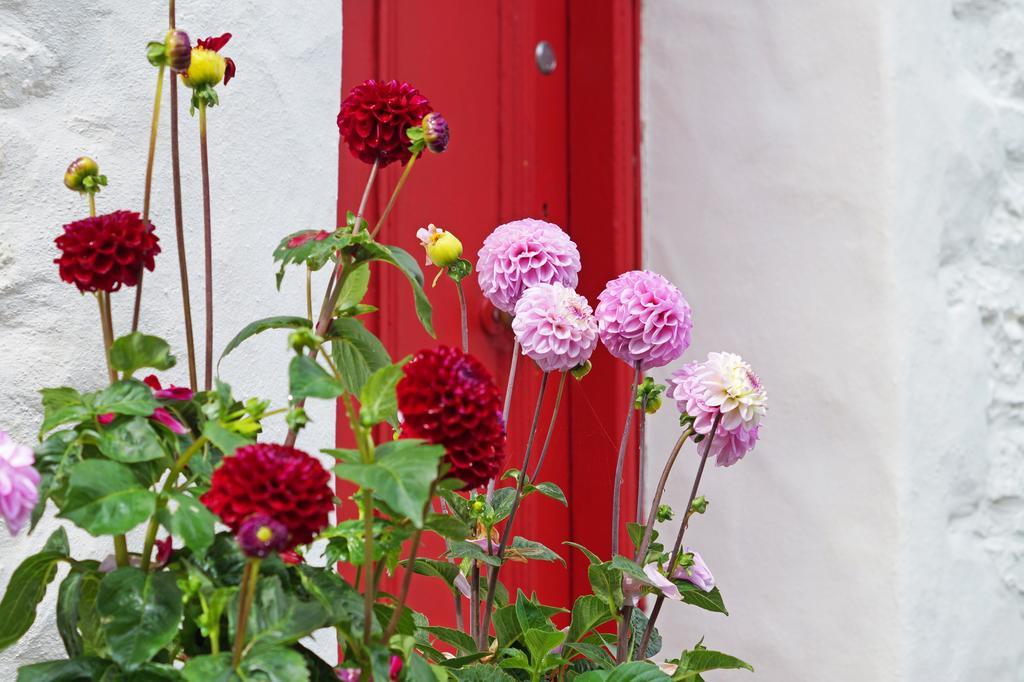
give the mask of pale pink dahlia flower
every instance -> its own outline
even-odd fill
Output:
[[[696,433],[705,436],[710,433],[716,416],[723,415],[708,455],[716,458],[716,466],[729,466],[737,462],[754,447],[759,435],[760,421],[767,409],[767,395],[757,376],[739,356],[728,353],[710,353],[707,361],[687,363],[668,378],[668,395],[676,401],[679,410],[693,419],[693,428]]]
[[[34,454],[31,448],[14,442],[6,432],[0,430],[0,514],[5,519],[10,535],[16,535],[28,520],[38,500],[38,488],[40,477],[34,466]]]
[[[516,304],[525,289],[543,283],[558,283],[575,289],[581,265],[579,252],[576,245],[563,230],[554,224],[534,219],[521,219],[497,227],[484,241],[478,255],[477,269],[479,286],[484,294],[495,307],[507,313],[513,313]]]
[[[566,286],[555,283],[536,285],[527,289],[516,304],[512,328],[525,354],[536,362],[544,372],[571,370],[587,361],[596,347],[598,339],[597,323],[587,299]]]
[[[690,344],[692,323],[690,306],[677,288],[661,275],[648,271],[629,271],[609,282],[598,297],[597,316],[601,340],[612,355],[630,364],[641,362],[641,369],[660,367],[680,357]]]
[[[699,553],[690,547],[685,547],[684,552],[689,557],[688,565],[678,565],[673,574],[673,578],[679,580],[684,580],[690,582],[705,592],[711,592],[715,585],[715,580],[707,565]]]

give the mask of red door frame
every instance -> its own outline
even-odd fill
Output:
[[[641,240],[639,154],[639,0],[564,0],[569,53],[559,56],[559,68],[568,68],[566,165],[569,196],[566,228],[579,247],[584,265],[578,290],[593,302],[607,281],[622,272],[641,266]],[[594,370],[580,386],[571,381],[567,396],[569,432],[569,482],[566,493],[570,501],[568,537],[607,558],[610,549],[609,524],[611,516],[612,478],[631,377],[631,368],[609,356],[602,347],[594,357]],[[396,0],[343,0],[342,98],[353,85],[369,77],[401,78],[402,74],[381,73],[387,66],[396,23],[401,21],[401,3]],[[338,222],[358,201],[366,171],[339,142]],[[553,547],[568,559],[569,585],[572,596],[590,592],[586,561],[576,553]],[[525,2],[506,0],[495,5],[501,16],[504,40],[515,40]],[[632,518],[638,470],[636,457],[629,457],[623,483],[624,521]],[[503,191],[500,204],[516,205],[509,197],[518,191],[514,179],[522,175],[501,169]],[[377,215],[391,188],[380,183],[370,200],[367,215]],[[336,434],[339,446],[351,445],[345,417],[339,405]],[[523,132],[505,124],[500,132],[500,145],[514,144],[514,136]],[[447,14],[443,2],[437,4],[440,21],[459,21],[456,13]],[[505,91],[515,87],[516,71],[503,71]],[[354,512],[347,505],[338,511],[340,519]],[[453,121],[453,143],[457,143],[458,121]],[[425,41],[429,42],[430,27],[424,27]],[[628,452],[635,452],[635,432]],[[543,565],[535,571],[556,570]],[[379,318],[367,322],[379,325]]]

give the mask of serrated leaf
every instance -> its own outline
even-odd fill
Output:
[[[712,612],[722,613],[728,616],[728,611],[725,606],[721,593],[717,587],[713,588],[710,592],[705,592],[698,587],[687,581],[673,580],[677,586],[684,602]]]
[[[156,493],[141,487],[130,468],[118,463],[104,460],[86,460],[76,464],[71,470],[66,501],[59,515],[72,521],[95,537],[126,533],[150,517],[155,510]]]
[[[219,360],[223,359],[245,341],[253,336],[268,330],[285,328],[289,329],[312,328],[312,323],[308,318],[293,316],[273,316],[254,321],[247,325],[233,337],[221,353]]]
[[[613,658],[605,646],[591,642],[568,642],[565,646],[583,655],[589,661],[600,668],[606,670],[610,669],[614,666],[615,662]]]
[[[426,520],[425,526],[430,530],[445,538],[459,540],[463,540],[469,536],[471,530],[469,526],[454,516],[446,514],[441,514],[429,513]]]
[[[407,358],[398,363],[389,365],[379,369],[371,374],[359,393],[360,409],[360,418],[363,426],[370,426],[395,419],[397,408],[396,386],[403,376],[402,367],[408,360]]]
[[[342,310],[353,308],[362,302],[369,288],[370,276],[370,271],[368,263],[359,263],[348,268],[344,273],[341,288],[338,296],[337,309]]]
[[[476,653],[478,649],[472,638],[468,634],[456,629],[438,626],[428,626],[421,628],[438,639],[457,648],[461,652],[468,654]]]
[[[438,462],[445,452],[442,446],[428,445],[419,440],[405,439],[382,444],[376,451],[376,461],[371,464],[340,464],[334,468],[337,475],[362,487],[372,489],[374,496],[386,504],[393,510],[405,516],[419,529],[423,526],[424,507],[429,499],[431,484],[437,476]]]
[[[581,639],[590,631],[615,617],[615,612],[609,608],[608,604],[598,596],[592,595],[583,595],[577,598],[573,606],[569,630],[567,636],[567,641],[575,642]]]
[[[81,394],[75,389],[68,387],[46,388],[41,390],[42,402],[44,416],[40,431],[42,435],[63,424],[80,422],[92,415],[92,410],[85,403]]]
[[[150,416],[155,409],[159,406],[152,394],[152,388],[137,380],[131,379],[115,383],[95,395],[93,406],[93,413],[98,415],[112,413],[133,416]]]
[[[653,660],[656,655],[661,651],[663,641],[660,633],[655,626],[652,630],[648,642],[646,650],[643,652],[638,651],[639,647],[641,635],[647,628],[649,621],[648,616],[639,608],[631,609],[630,626],[631,632],[635,633],[631,658],[633,660]]]
[[[722,669],[743,669],[754,672],[754,668],[749,664],[733,656],[721,652],[710,650],[701,647],[692,651],[684,651],[678,661],[678,669],[672,677],[673,680],[696,680],[704,672]]]
[[[3,617],[0,621],[0,652],[19,640],[29,629],[35,620],[37,607],[45,595],[47,587],[55,577],[59,561],[67,559],[67,551],[61,551],[55,547],[49,547],[27,558],[13,571],[0,605],[0,613]],[[66,546],[66,537],[62,528],[53,535],[60,533]]]
[[[145,417],[135,417],[122,421],[102,431],[97,445],[101,453],[112,460],[124,463],[134,463],[159,459],[165,455],[162,443],[156,432]]]
[[[204,423],[202,429],[202,434],[218,449],[226,455],[230,455],[239,448],[251,444],[253,441],[229,429],[217,421],[213,420],[209,420]]]
[[[527,629],[523,634],[523,641],[529,651],[531,659],[535,662],[541,661],[554,649],[562,644],[565,640],[566,634],[560,631],[553,631],[545,629]]]
[[[123,372],[125,378],[130,378],[138,369],[147,368],[159,370],[171,369],[176,363],[176,359],[171,353],[169,344],[159,337],[142,334],[141,332],[134,332],[114,340],[110,350],[110,362],[114,369]]]
[[[328,399],[337,398],[345,392],[345,387],[329,374],[312,359],[305,355],[300,355],[293,358],[289,366],[289,382],[291,397],[295,400],[310,397]]]
[[[335,320],[332,325],[329,338],[332,342],[332,357],[342,377],[342,381],[348,391],[354,395],[358,395],[369,377],[374,372],[391,364],[391,358],[379,339],[366,328],[359,320],[343,317]]]
[[[102,626],[111,650],[111,657],[124,668],[132,670],[150,659],[176,637],[182,616],[182,595],[174,575],[166,572],[148,573],[133,567],[124,567],[106,575],[101,582],[97,607],[103,619]]]
[[[457,596],[462,593],[455,584],[455,580],[460,573],[459,567],[455,564],[434,559],[417,558],[413,569],[417,574],[440,578],[445,582],[452,594]]]
[[[390,264],[398,268],[405,276],[412,288],[416,313],[425,330],[433,337],[435,336],[432,320],[432,307],[423,289],[424,279],[422,271],[417,261],[404,250],[396,246],[388,246],[372,242],[358,246],[356,250],[356,255],[359,260],[379,260]]]
[[[558,561],[565,565],[565,560],[558,554],[541,543],[516,536],[509,547],[509,550],[513,550],[521,557],[527,559],[533,559],[547,561]]]
[[[664,680],[671,680],[672,678],[662,671],[655,664],[638,661],[621,665],[612,670],[606,679],[606,682],[656,682]]]
[[[593,593],[603,599],[609,606],[611,610],[616,611],[623,600],[621,573],[611,567],[610,562],[598,564],[591,564],[588,568],[588,577],[591,584]]]
[[[478,545],[474,543],[463,541],[452,541],[449,547],[448,556],[455,558],[472,559],[493,566],[500,566],[502,562],[495,556],[487,553]]]

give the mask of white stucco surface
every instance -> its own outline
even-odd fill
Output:
[[[67,162],[84,153],[96,158],[112,184],[98,196],[98,210],[140,209],[155,73],[145,60],[145,43],[162,39],[166,26],[166,4],[95,0],[77,3],[0,0],[0,385],[0,427],[27,444],[33,442],[40,422],[38,388],[66,384],[88,391],[99,387],[105,376],[95,302],[57,279],[53,241],[63,224],[86,214],[85,200],[64,188],[61,181]],[[275,290],[271,253],[280,237],[294,229],[335,225],[338,84],[340,80],[340,4],[334,0],[279,2],[193,0],[178,3],[178,24],[196,38],[230,31],[235,35],[225,51],[238,65],[238,77],[220,91],[222,105],[209,113],[216,291],[216,347],[218,352],[245,323],[264,315],[305,313],[303,277],[288,276],[280,293]],[[156,164],[152,213],[163,251],[145,282],[142,330],[168,338],[180,362],[165,378],[187,385],[170,182],[167,93],[166,86]],[[284,406],[287,397],[286,352],[283,335],[269,333],[250,342],[224,361],[220,374],[240,396],[261,396]],[[187,91],[180,91],[185,230],[190,253],[193,312],[200,353],[202,334],[202,221],[197,122],[188,116]],[[33,627],[22,642],[0,655],[0,679],[12,680],[18,664],[64,656],[54,625],[55,582]],[[17,563],[33,552],[57,524],[50,514],[32,537],[0,538],[0,583],[5,584]],[[311,450],[333,444],[333,407],[323,401],[311,406],[314,423],[299,442]],[[82,533],[72,533],[73,553],[80,558],[103,558],[111,548]],[[114,295],[116,331],[129,330],[132,293]],[[335,659],[329,636],[320,648],[325,658]],[[284,434],[283,420],[270,428],[270,437]]]
[[[706,637],[706,644],[748,659],[764,680],[1024,681],[1024,423],[1020,415],[1024,385],[1024,238],[1021,164],[1024,128],[1024,4],[1015,0],[815,2],[648,2],[644,5],[643,81],[645,230],[647,264],[678,282],[695,308],[694,344],[687,360],[721,348],[748,357],[768,387],[772,407],[757,450],[733,469],[712,469],[706,479],[711,511],[691,524],[687,537],[711,565],[731,611],[729,619],[678,606],[662,624],[669,652]],[[652,485],[675,435],[664,416],[653,430],[648,484]],[[671,498],[683,505],[698,462],[693,447],[671,484]],[[747,672],[711,674],[710,679],[746,679]]]

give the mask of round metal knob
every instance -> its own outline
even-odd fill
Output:
[[[557,58],[553,48],[548,41],[543,40],[537,43],[535,50],[535,61],[540,72],[544,75],[549,75],[554,72],[557,67]]]

